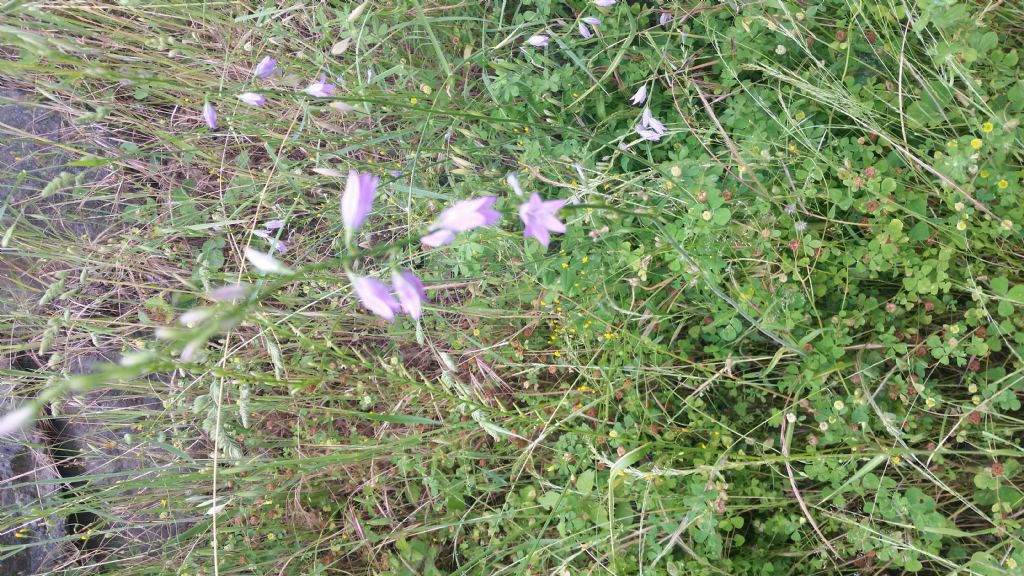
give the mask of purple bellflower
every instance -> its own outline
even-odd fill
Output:
[[[545,47],[548,43],[549,39],[548,35],[539,34],[530,36],[527,40],[526,43],[534,47]]]
[[[329,97],[333,96],[336,90],[336,86],[327,82],[326,79],[326,74],[322,73],[319,81],[311,84],[304,90],[307,94],[317,97]]]
[[[207,102],[203,105],[202,116],[208,127],[212,130],[217,128],[217,114],[214,107],[211,103]]]
[[[641,122],[635,127],[636,133],[646,140],[658,142],[667,131],[666,127],[658,120],[654,118],[649,108],[645,108],[642,115]]]
[[[436,247],[450,243],[458,232],[464,232],[478,227],[494,225],[500,220],[501,214],[492,208],[496,201],[496,197],[490,196],[482,197],[458,202],[442,212],[437,222],[429,229],[433,232],[421,238],[421,242],[431,247]]]
[[[549,245],[551,232],[558,233],[563,233],[567,230],[565,224],[558,219],[556,213],[568,202],[564,200],[543,201],[537,193],[533,193],[528,201],[522,204],[519,209],[519,215],[525,226],[524,231],[524,237],[534,236],[545,248]]]
[[[238,95],[239,100],[251,106],[261,106],[265,103],[266,99],[263,95],[258,93],[246,92]]]
[[[256,76],[262,80],[265,80],[271,76],[276,70],[277,60],[266,55],[256,66],[254,71]]]
[[[647,90],[647,86],[643,85],[638,89],[630,100],[631,104],[637,106],[642,105],[646,101],[648,92]]]
[[[353,274],[350,278],[355,293],[364,307],[375,314],[389,321],[393,320],[396,312],[400,307],[392,295],[387,285],[375,278],[355,276]]]
[[[422,312],[422,305],[427,299],[422,282],[413,272],[406,270],[393,273],[392,280],[394,291],[397,296],[401,309],[415,319],[419,319]]]
[[[341,208],[343,223],[346,229],[346,235],[349,239],[363,224],[371,210],[379,181],[379,178],[370,173],[350,170],[341,202]]]

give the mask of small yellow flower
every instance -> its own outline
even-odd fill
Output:
[[[530,128],[528,126],[524,126],[523,130],[525,133],[529,133],[530,132]]]
[[[1013,558],[1008,558],[1005,563],[1007,567],[1008,568],[1012,570],[1016,568],[1018,565],[1017,561]]]
[[[613,334],[610,332],[605,332],[603,335],[606,340],[610,340],[613,338]]]
[[[994,127],[992,123],[990,122],[984,122],[982,126],[982,131],[987,134],[988,133],[992,132],[992,131]]]
[[[589,259],[587,256],[583,256],[585,257],[582,257],[581,262],[584,264],[588,263]]]
[[[892,456],[891,458],[891,462],[894,464],[898,464],[901,462],[901,458],[898,456]]]
[[[987,170],[981,170],[979,174],[980,177],[983,178],[987,178],[991,175],[990,174]]]
[[[411,104],[415,104],[414,105],[418,103],[418,98],[414,97],[411,97],[409,100]]]
[[[561,356],[561,355],[560,351],[555,351],[553,355],[554,355],[555,358],[560,358]]]
[[[1005,189],[1009,186],[1009,182],[1005,179],[1001,179],[998,183],[998,187],[1001,189]]]
[[[836,400],[833,404],[833,406],[836,411],[840,411],[844,409],[845,407],[845,403],[841,400]]]
[[[970,145],[972,149],[977,150],[978,150],[982,147],[983,143],[983,141],[979,138],[975,138],[970,141]]]
[[[702,212],[701,216],[704,221],[709,221],[712,219],[713,215],[711,211],[707,210],[706,210]]]
[[[565,269],[567,269],[569,265],[567,262],[563,262],[562,264],[562,268]]]
[[[967,227],[967,223],[963,220],[959,220],[956,225],[957,230],[961,231],[966,230]]]
[[[962,211],[965,207],[964,203],[962,202],[956,202],[954,206],[955,210],[959,212],[960,211]]]
[[[420,88],[423,93],[427,95],[429,95],[432,93],[432,89],[429,85],[425,84],[422,84]]]
[[[976,394],[978,390],[978,389],[977,385],[972,383],[968,388],[968,392],[972,394]]]
[[[1006,230],[1009,231],[1013,229],[1013,224],[1012,220],[1008,219],[1005,219],[1001,221],[1001,227]]]
[[[612,438],[617,438],[619,435],[617,431],[613,429],[613,430],[610,431],[608,435]]]
[[[676,178],[677,178],[681,177],[682,173],[681,167],[677,166],[672,166],[670,170],[671,175]]]
[[[802,111],[798,111],[794,116],[795,120],[799,121],[798,122],[803,120],[806,116],[804,112]]]
[[[951,325],[949,329],[950,333],[954,334],[958,334],[960,332],[960,328],[958,324],[953,324],[955,325]]]
[[[473,336],[478,337],[480,336],[480,331],[478,328],[474,328],[472,332]]]
[[[741,165],[739,166],[738,167],[738,172],[741,174],[745,172],[747,166]]]
[[[934,398],[930,397],[926,398],[925,403],[928,408],[932,408],[936,406],[937,402]]]
[[[980,395],[973,395],[971,399],[972,403],[976,405],[980,404],[982,399]]]

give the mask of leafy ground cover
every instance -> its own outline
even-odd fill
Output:
[[[6,353],[17,361],[3,374],[42,416],[103,411],[90,394],[107,390],[158,400],[158,408],[118,414],[109,445],[87,447],[148,457],[144,468],[91,476],[61,501],[4,513],[3,531],[30,530],[34,518],[100,510],[97,521],[67,541],[119,536],[141,523],[187,525],[155,552],[141,553],[129,541],[68,554],[70,574],[113,563],[123,574],[1019,574],[1024,561],[1022,438],[1024,300],[1020,50],[1024,13],[1015,2],[914,1],[698,2],[135,2],[11,2],[0,9],[3,80],[38,95],[38,105],[62,111],[82,130],[74,169],[103,175],[91,181],[68,172],[33,198],[3,204],[3,254],[33,306],[3,311]],[[420,318],[379,319],[361,305],[346,272],[388,280],[395,268],[420,276],[429,299]],[[445,208],[493,195],[502,221],[460,233],[451,244],[432,248],[418,242]],[[524,235],[518,208],[532,194],[568,202],[559,213],[567,228],[546,246]],[[340,203],[350,169],[380,178],[373,210],[357,232],[343,222]],[[42,202],[89,208],[100,233],[74,237],[38,209]],[[122,359],[82,374],[73,367],[100,349]],[[241,282],[251,290],[216,301],[217,289]],[[274,74],[254,71],[264,57],[277,59]],[[245,259],[246,247],[274,257]]]

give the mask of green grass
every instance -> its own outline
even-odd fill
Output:
[[[1013,2],[621,2],[606,10],[587,2],[441,4],[417,1],[352,3],[12,2],[0,8],[1,81],[33,93],[36,105],[65,114],[81,133],[60,145],[78,166],[108,174],[95,182],[63,178],[38,197],[2,204],[3,266],[19,272],[0,315],[11,368],[1,372],[22,399],[103,428],[84,450],[94,463],[125,453],[139,460],[121,470],[88,472],[85,486],[27,509],[4,508],[0,533],[10,533],[34,519],[91,510],[101,516],[90,535],[111,534],[112,556],[77,551],[68,536],[61,573],[86,573],[108,563],[117,574],[1017,574],[1024,563],[1024,475],[1021,471],[1024,309],[1020,35],[1024,14]],[[411,268],[425,280],[431,300],[421,321],[380,322],[360,307],[345,278],[346,267],[385,278],[392,267]],[[484,194],[499,196],[500,225],[466,232],[448,247],[429,251],[415,242],[444,206]],[[514,171],[528,194],[576,201],[560,213],[569,229],[546,250],[523,233],[506,175]],[[338,203],[349,168],[382,177],[375,209],[353,246],[346,246]],[[291,275],[260,275],[242,256],[243,248],[269,249],[252,230],[280,218]],[[670,129],[660,142],[645,142],[633,131],[642,110],[628,100],[644,84],[652,113]],[[83,211],[100,231],[84,238],[36,208],[47,203]],[[239,305],[211,302],[209,290],[241,281],[253,284],[253,295]],[[300,91],[323,71],[339,81],[335,98],[317,100]],[[134,530],[173,531],[179,534],[154,550],[133,549]],[[252,66],[269,53],[284,71],[265,84],[252,79]],[[99,349],[128,359],[83,373],[75,367]],[[113,410],[101,391],[157,402]],[[204,101],[216,104],[220,126],[211,132],[199,116]],[[575,30],[582,15],[602,18],[590,40]],[[265,107],[247,107],[235,97],[246,90],[266,94]],[[548,47],[520,49],[528,35],[550,34]],[[187,327],[177,320],[196,307],[210,316]],[[0,559],[23,545],[1,544]]]

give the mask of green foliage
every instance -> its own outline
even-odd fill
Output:
[[[135,184],[116,247],[82,247],[121,266],[165,270],[166,283],[144,282],[140,323],[169,338],[145,343],[121,331],[124,349],[146,349],[194,382],[166,398],[175,430],[189,429],[214,445],[203,471],[178,479],[180,493],[209,489],[215,466],[228,478],[218,537],[227,552],[216,557],[221,570],[306,574],[350,570],[390,574],[787,574],[880,572],[1010,574],[1024,563],[1020,398],[1024,391],[1024,251],[1020,115],[1024,102],[1015,31],[1024,23],[1020,7],[933,0],[906,3],[838,2],[616,3],[538,1],[495,5],[367,4],[362,15],[323,4],[299,9],[222,6],[191,14],[194,28],[152,14],[183,14],[170,6],[109,17],[154,26],[155,48],[122,32],[107,41],[125,52],[146,50],[148,63],[127,69],[115,51],[95,55],[69,41],[106,30],[105,15],[25,9],[25,27],[43,36],[1,37],[21,52],[13,70],[77,109],[78,118],[118,126],[134,136],[103,154],[111,169],[156,179]],[[340,273],[354,256],[340,240],[339,180],[328,174],[352,167],[383,176],[377,207],[359,243],[365,271],[414,266],[433,289],[423,321],[383,325],[360,313]],[[484,193],[498,195],[503,224],[465,234],[444,249],[423,251],[402,241],[423,231],[445,204]],[[546,249],[522,237],[507,173],[516,172],[526,192],[577,201],[562,212],[569,229]],[[249,232],[270,218],[285,218],[286,264],[300,273],[272,280],[244,268],[240,247],[269,248]],[[282,58],[265,109],[235,104],[234,93],[257,85],[248,70],[266,52]],[[197,529],[176,553],[188,556],[178,573],[211,572],[213,529]],[[641,85],[650,90],[646,105],[670,130],[659,142],[644,141],[634,130],[643,109],[628,100]],[[298,92],[321,71],[339,79],[338,109]],[[257,292],[243,304],[210,304],[201,295],[242,278]],[[214,134],[199,127],[198,108],[206,98],[217,102],[224,128]],[[166,330],[175,317],[202,304],[214,310],[200,326]],[[40,354],[75,333],[44,319]],[[38,237],[17,232],[10,245],[26,254],[44,250]],[[575,31],[581,16],[601,17],[590,40]],[[521,47],[527,35],[551,34],[546,48]],[[58,305],[62,284],[41,293],[40,305]],[[178,450],[190,449],[184,433],[168,442]],[[199,345],[204,352],[182,360],[181,350]]]

